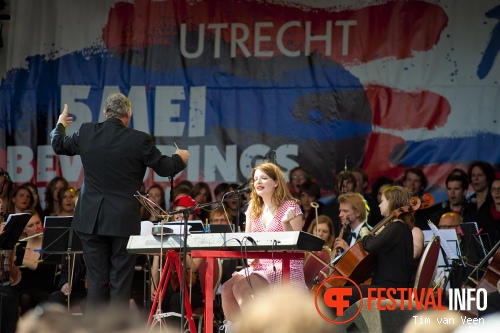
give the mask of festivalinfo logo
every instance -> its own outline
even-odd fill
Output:
[[[406,310],[449,310],[470,312],[475,307],[481,311],[487,309],[487,291],[483,288],[476,289],[472,288],[452,288],[448,290],[448,306],[443,305],[442,291],[440,287],[436,291],[431,288],[423,288],[418,290],[414,288],[368,288],[366,297],[363,299],[360,287],[352,280],[342,276],[335,276],[327,279],[322,282],[317,289],[315,295],[315,303],[317,311],[324,320],[334,324],[344,324],[353,320],[360,314],[364,302],[368,303],[365,308],[368,310],[391,311],[398,309],[405,310],[405,300],[407,301]],[[356,298],[360,300],[358,309],[355,311],[347,311],[352,305],[347,298],[351,296],[357,296]],[[354,286],[354,288],[329,287],[331,284],[338,285],[337,279],[344,279],[346,285]],[[474,319],[463,316],[462,322],[470,324],[482,323],[480,319]],[[347,318],[345,318],[346,313],[352,314]],[[321,307],[322,303],[327,307]],[[401,301],[398,306],[397,300]]]

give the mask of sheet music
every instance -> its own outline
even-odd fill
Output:
[[[457,233],[455,229],[438,229],[433,223],[429,221],[428,224],[432,230],[423,230],[425,242],[429,242],[433,235],[438,235],[441,240],[440,244],[443,251],[439,252],[438,267],[448,267],[452,265],[466,266],[461,253],[460,242],[458,239]],[[454,260],[453,264],[450,260]]]
[[[456,233],[457,232],[453,229],[449,231],[453,231],[453,233],[446,231],[438,229],[430,220],[428,220],[428,224],[431,229],[432,233],[439,236],[441,240],[440,244],[444,251],[448,260],[453,259],[459,259],[458,253],[451,248],[448,243],[450,241],[456,241],[456,244],[458,244],[458,239]]]

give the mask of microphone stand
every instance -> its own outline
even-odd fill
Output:
[[[180,289],[181,325],[181,332],[183,332],[185,321],[185,290],[186,278],[187,256],[187,252],[188,222],[189,216],[194,210],[210,206],[215,203],[218,203],[218,201],[212,202],[203,204],[174,211],[169,213],[171,217],[172,216],[182,213],[183,215],[183,238],[181,239],[182,245],[182,250],[181,252],[183,256],[183,267],[181,271],[181,280],[179,283]]]
[[[183,256],[183,266],[181,272],[181,281],[179,282],[180,290],[181,324],[181,331],[182,333],[185,323],[185,300],[186,278],[187,256],[188,249],[187,248],[189,217],[190,214],[197,209],[199,209],[212,206],[214,204],[221,204],[224,200],[220,201],[215,201],[203,204],[174,211],[168,213],[169,216],[173,216],[182,213],[183,217],[183,237],[180,241],[182,242],[182,248],[181,253]],[[138,197],[143,200],[142,202],[150,203],[149,199],[143,196],[139,195]],[[160,244],[164,244],[162,240],[160,240]],[[146,208],[151,208],[147,205],[146,203]],[[237,193],[238,196],[243,193]],[[161,234],[163,237],[163,232]],[[162,225],[163,227],[163,220]]]
[[[242,193],[239,193],[237,196],[237,207],[236,224],[235,229],[238,229],[236,230],[241,231],[240,224],[240,217],[241,201],[241,197]],[[235,231],[234,229],[233,232]]]
[[[227,198],[226,197],[227,194],[231,192],[229,192],[225,194],[224,195],[220,203],[222,203],[229,200],[234,196],[236,195],[237,197],[237,207],[236,224],[234,230],[231,227],[231,229],[233,233],[236,232],[236,228],[239,231],[241,231],[240,224],[240,218],[241,200],[241,196],[245,193],[243,192],[234,193]],[[228,222],[232,224],[231,221],[228,221]],[[245,184],[246,184],[249,182],[247,181]]]
[[[160,221],[159,223],[162,231],[163,231],[164,222],[166,220],[169,218],[169,214],[165,211],[158,205],[152,200],[148,198],[148,195],[144,195],[138,192],[134,196],[147,211],[154,217]],[[162,276],[162,264],[163,256],[163,232],[160,234],[160,246],[159,269],[159,276]],[[157,292],[161,293],[157,306],[157,315],[161,315],[161,303],[165,291],[158,286]],[[149,289],[145,292],[150,295],[152,277],[150,276],[150,281],[149,288],[146,282],[145,289]],[[163,323],[163,317],[157,321],[160,323],[160,330]],[[152,269],[149,269],[150,275],[152,274]],[[149,257],[148,260],[149,263]]]

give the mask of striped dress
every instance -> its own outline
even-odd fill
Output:
[[[247,274],[254,273],[264,278],[272,285],[281,285],[282,275],[282,260],[263,259],[259,259],[259,263],[248,268],[235,273],[241,275],[246,276]],[[290,207],[294,208],[296,216],[302,214],[300,207],[293,200],[288,200],[283,203],[275,214],[271,223],[266,227],[262,224],[260,216],[256,219],[251,221],[251,232],[285,232],[281,222],[283,216]],[[308,290],[305,281],[303,269],[303,260],[290,260],[290,282],[291,286],[298,290],[302,290],[306,292]],[[249,209],[245,214],[249,215]],[[272,268],[275,267],[276,271]]]

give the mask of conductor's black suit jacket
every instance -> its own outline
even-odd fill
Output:
[[[71,156],[80,154],[84,171],[84,179],[74,216],[72,226],[75,231],[90,234],[124,237],[140,233],[140,203],[134,196],[140,189],[147,167],[151,167],[159,175],[165,177],[174,175],[184,169],[186,165],[178,154],[170,157],[161,154],[153,142],[150,135],[140,131],[125,127],[122,121],[116,118],[110,118],[101,123],[86,123],[74,134],[66,136],[64,126],[59,123],[51,133],[51,141],[53,149],[57,153]]]

